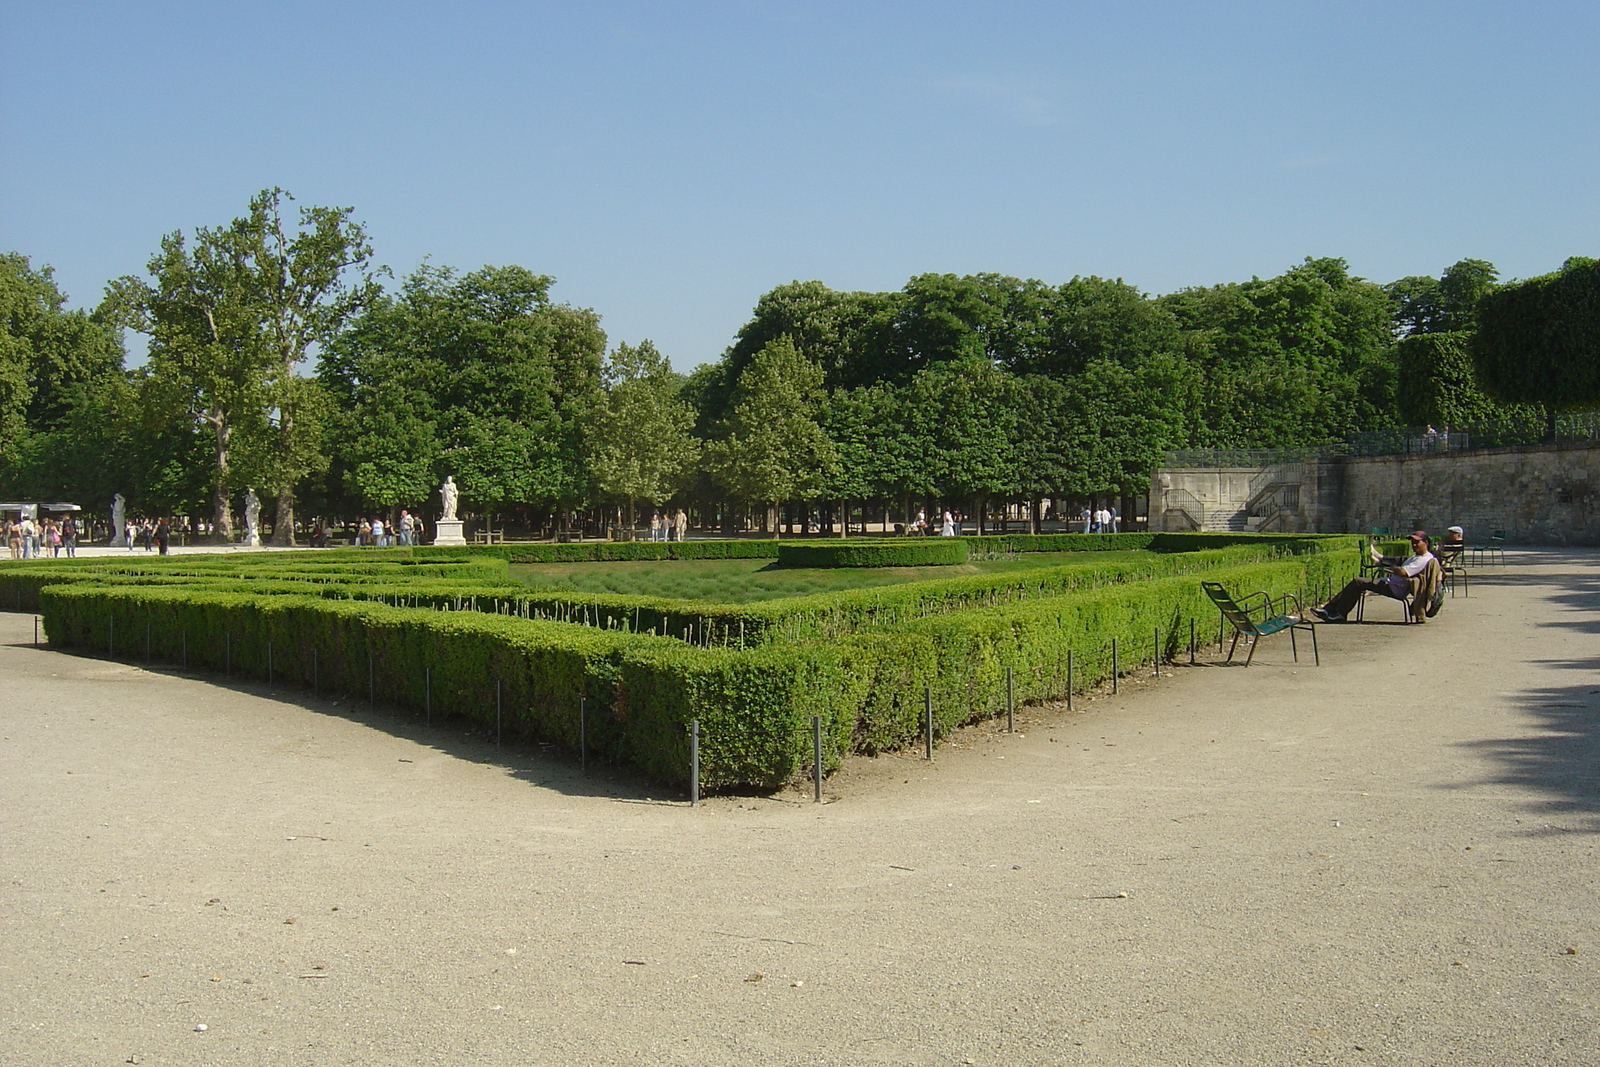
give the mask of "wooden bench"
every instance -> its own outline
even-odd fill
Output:
[[[1321,666],[1314,622],[1307,618],[1298,596],[1289,593],[1275,599],[1263,590],[1237,600],[1219,582],[1201,581],[1202,588],[1217,607],[1225,620],[1233,626],[1234,634],[1227,659],[1230,664],[1241,637],[1250,637],[1250,648],[1244,666],[1249,666],[1260,638],[1287,631],[1290,636],[1294,661],[1299,662],[1294,630],[1307,629],[1312,636],[1315,664]],[[1295,610],[1291,613],[1287,610],[1292,603]]]

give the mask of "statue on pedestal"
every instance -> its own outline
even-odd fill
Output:
[[[453,520],[457,518],[457,512],[458,490],[453,480],[453,476],[448,476],[440,490],[443,508],[442,519]]]
[[[248,488],[245,500],[245,544],[251,547],[260,547],[260,542],[258,523],[261,504],[259,499],[254,492],[253,488]]]
[[[125,511],[125,497],[121,493],[116,493],[113,498],[111,520],[111,537],[109,544],[113,547],[124,547]]]

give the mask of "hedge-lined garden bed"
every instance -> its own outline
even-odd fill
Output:
[[[780,543],[777,559],[780,566],[806,568],[870,567],[908,567],[964,564],[968,558],[968,547],[965,540],[957,538],[929,538],[923,537],[888,540],[844,540],[816,543]]]
[[[770,788],[810,768],[810,716],[824,721],[828,765],[850,750],[874,752],[908,742],[918,733],[924,689],[932,690],[937,733],[1003,709],[1005,667],[1012,667],[1019,701],[1063,697],[1070,651],[1075,690],[1095,684],[1109,672],[1110,640],[1119,640],[1124,671],[1187,645],[1190,623],[1211,634],[1218,618],[1196,576],[1214,577],[1236,591],[1326,593],[1355,571],[1358,537],[1192,538],[1178,544],[1222,546],[1186,552],[1138,534],[1154,550],[1147,559],[1048,567],[738,605],[533,592],[505,580],[505,554],[384,554],[231,556],[205,561],[42,561],[0,566],[0,609],[26,600],[38,605],[53,645],[174,663],[351,694],[371,693],[375,700],[495,723],[498,706],[506,733],[576,745],[580,699],[587,706],[590,749],[669,781],[687,778],[686,725],[700,721],[702,782],[708,786]],[[910,544],[947,544],[975,539],[905,539]]]

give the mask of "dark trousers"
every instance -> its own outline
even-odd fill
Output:
[[[1324,605],[1324,610],[1333,615],[1346,616],[1354,609],[1363,593],[1370,592],[1396,599],[1404,599],[1395,595],[1395,589],[1385,577],[1355,577],[1335,596]]]

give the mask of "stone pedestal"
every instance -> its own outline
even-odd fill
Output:
[[[437,546],[458,545],[463,545],[467,543],[462,533],[463,527],[463,521],[459,519],[439,519],[435,524],[435,535],[432,543]]]

